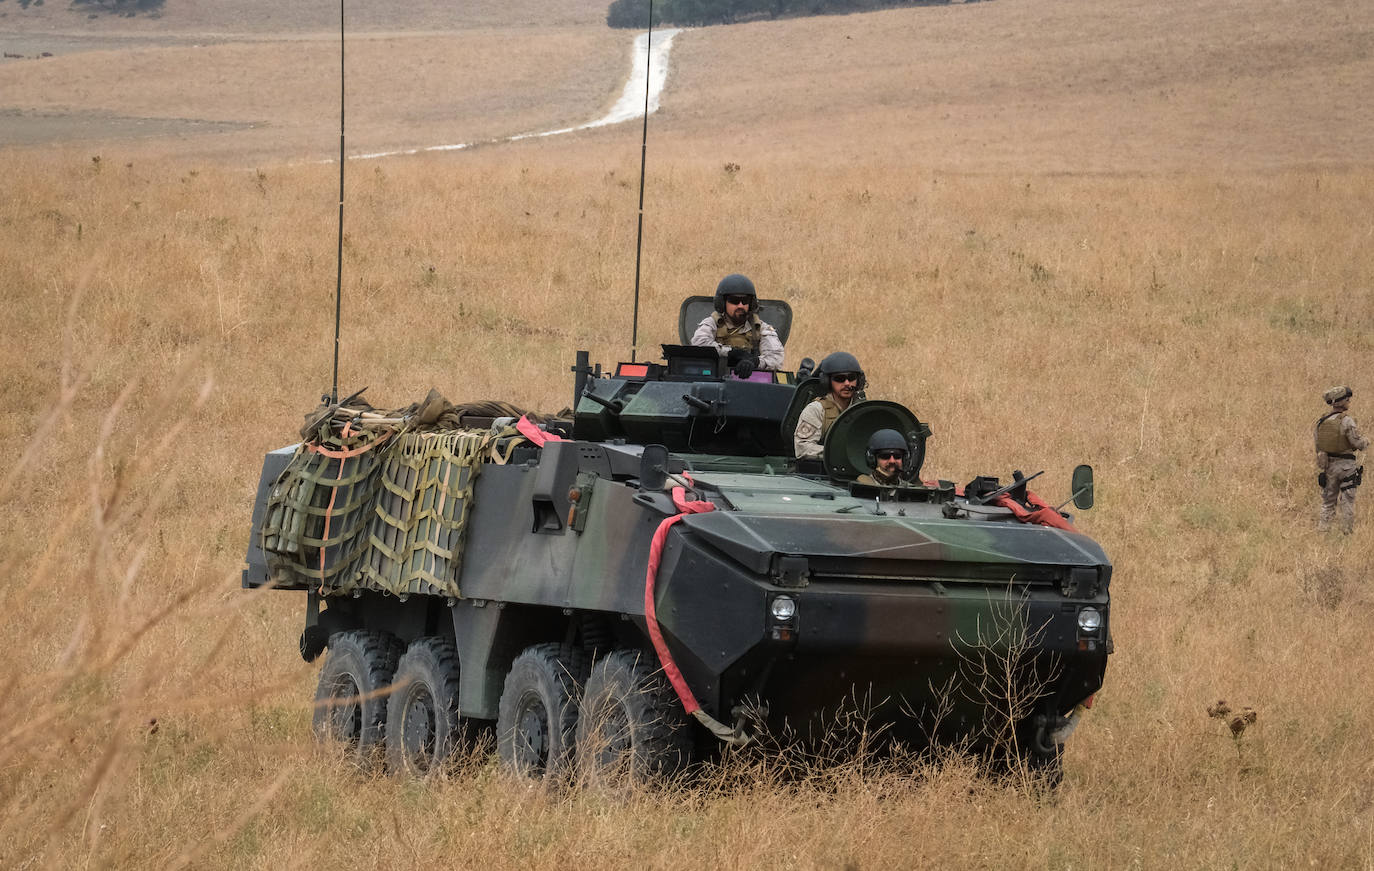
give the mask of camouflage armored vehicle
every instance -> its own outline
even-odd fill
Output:
[[[315,731],[395,770],[422,773],[438,767],[467,731],[493,727],[502,762],[530,776],[627,770],[635,776],[676,768],[688,759],[781,730],[804,736],[856,700],[884,740],[914,747],[940,741],[1010,754],[1056,772],[1063,740],[1102,682],[1109,650],[1109,561],[1100,546],[1031,494],[1018,474],[1008,487],[981,476],[962,486],[917,477],[930,429],[902,405],[873,399],[850,406],[827,433],[822,463],[792,457],[792,434],[799,412],[823,387],[805,371],[733,377],[713,350],[684,345],[710,296],[683,303],[679,346],[664,346],[664,362],[620,364],[604,373],[579,352],[572,414],[540,421],[498,404],[451,406],[437,396],[398,412],[377,412],[355,397],[321,409],[306,425],[301,443],[266,455],[242,583],[306,592],[301,654],[309,661],[328,651],[317,692]],[[882,428],[905,434],[912,452],[909,484],[889,491],[862,485],[869,436]],[[762,300],[764,317],[786,338],[792,315],[784,304]],[[1075,479],[1081,508],[1090,502],[1091,478]]]

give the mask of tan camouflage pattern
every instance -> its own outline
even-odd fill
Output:
[[[1352,431],[1356,438],[1361,437],[1353,419],[1348,415],[1338,413],[1324,417],[1316,428],[1315,444],[1317,452],[1328,453],[1351,453],[1359,449],[1351,438]]]
[[[1329,405],[1334,405],[1335,403],[1353,396],[1353,391],[1347,386],[1337,386],[1329,389],[1323,394],[1324,401]]]
[[[1328,529],[1334,516],[1338,521],[1341,531],[1348,534],[1354,531],[1356,487],[1348,485],[1360,464],[1358,460],[1328,456],[1332,453],[1352,453],[1368,449],[1369,441],[1360,431],[1355,420],[1348,413],[1339,412],[1322,417],[1317,426],[1315,436],[1317,470],[1326,474],[1326,484],[1321,490],[1321,504],[1318,523],[1320,529]],[[1344,388],[1334,388],[1329,394]]]
[[[822,440],[842,411],[832,395],[827,395],[808,404],[800,414],[794,434],[794,451],[797,458],[819,458],[823,455]],[[851,406],[859,400],[851,400]]]
[[[1333,516],[1338,518],[1340,528],[1343,533],[1349,534],[1353,532],[1355,517],[1355,499],[1358,488],[1345,486],[1359,465],[1356,461],[1336,458],[1330,458],[1324,470],[1327,476],[1326,484],[1321,491],[1321,507],[1319,517],[1319,528],[1324,530],[1329,528]]]
[[[720,353],[725,354],[732,348],[748,350],[759,355],[759,368],[774,371],[781,370],[784,360],[784,348],[775,328],[751,314],[744,324],[737,327],[731,325],[722,313],[712,313],[701,321],[692,337],[691,345],[706,347],[716,347]]]

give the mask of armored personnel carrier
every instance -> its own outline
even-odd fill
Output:
[[[915,747],[942,741],[1014,757],[1057,774],[1063,741],[1102,683],[1109,649],[1109,561],[1100,546],[1027,489],[1025,480],[922,481],[919,474],[930,428],[900,404],[872,399],[850,406],[826,435],[822,462],[795,460],[791,436],[801,409],[824,389],[806,370],[734,378],[714,350],[685,345],[710,296],[682,305],[679,346],[664,346],[663,362],[622,363],[604,371],[578,353],[572,414],[538,421],[497,406],[450,406],[438,397],[397,412],[377,412],[355,398],[324,407],[308,423],[301,443],[266,455],[242,584],[306,593],[300,652],[309,661],[326,652],[313,724],[320,738],[345,742],[361,760],[416,774],[435,770],[471,730],[494,727],[499,756],[512,770],[535,777],[624,771],[639,778],[769,733],[809,734],[846,705],[862,704],[867,722],[887,741]],[[870,468],[867,439],[880,428],[905,433],[910,448],[907,486],[882,490],[855,481]],[[792,314],[784,303],[763,300],[763,314],[786,341]],[[1081,466],[1074,479],[1080,509],[1091,504],[1091,470]]]

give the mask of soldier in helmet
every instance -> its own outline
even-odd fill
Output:
[[[1369,442],[1360,432],[1355,421],[1348,413],[1353,392],[1347,385],[1327,390],[1323,397],[1332,410],[1317,421],[1315,432],[1316,459],[1322,495],[1319,525],[1323,530],[1329,526],[1333,513],[1339,513],[1342,531],[1348,534],[1353,531],[1355,491],[1361,482],[1363,467],[1356,464],[1356,452],[1368,449]]]
[[[730,274],[720,281],[715,293],[715,312],[701,321],[692,337],[692,345],[706,347],[715,346],[720,353],[727,355],[727,362],[738,377],[748,377],[755,369],[778,370],[783,365],[784,350],[775,328],[761,320],[758,315],[759,301],[752,281],[741,274]]]
[[[909,446],[902,434],[892,429],[882,429],[875,432],[869,439],[866,457],[872,473],[858,476],[857,483],[893,488],[903,486],[902,476],[909,453]]]
[[[815,372],[827,391],[821,398],[808,404],[799,416],[794,435],[794,451],[798,458],[818,458],[822,456],[822,440],[840,414],[856,402],[862,400],[862,392],[866,386],[866,378],[857,358],[848,352],[834,352],[823,359]]]

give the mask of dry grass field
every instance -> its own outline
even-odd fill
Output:
[[[785,781],[770,760],[744,759],[695,783],[627,796],[536,789],[508,780],[483,756],[435,783],[361,777],[310,739],[314,668],[295,656],[302,602],[292,593],[245,594],[236,585],[262,453],[287,442],[330,380],[337,168],[290,161],[329,154],[336,122],[328,40],[245,35],[188,0],[186,21],[135,22],[127,48],[0,64],[0,109],[271,123],[263,130],[20,144],[0,150],[0,288],[7,320],[0,419],[0,626],[9,651],[0,684],[0,867],[369,867],[437,862],[458,868],[1374,867],[1374,652],[1374,502],[1351,538],[1318,535],[1309,437],[1326,386],[1352,383],[1355,415],[1373,430],[1374,129],[1359,86],[1374,79],[1370,18],[1356,2],[1321,4],[1014,0],[688,31],[678,40],[667,95],[650,129],[641,346],[672,340],[677,302],[739,269],[797,309],[789,361],[847,347],[866,363],[874,394],[906,402],[934,427],[928,469],[947,479],[1047,468],[1040,493],[1065,499],[1074,462],[1096,465],[1099,505],[1079,521],[1113,556],[1115,653],[1096,705],[1068,747],[1065,785],[1052,797],[983,780],[961,759],[898,772],[839,766]],[[349,166],[341,386],[399,406],[436,387],[453,399],[501,398],[550,411],[568,404],[573,351],[608,362],[628,354],[639,142],[636,124],[568,136]],[[361,36],[349,55],[378,72],[357,78],[356,148],[506,134],[592,118],[619,89],[630,34],[605,32],[593,5],[549,23],[512,2],[508,27],[495,3],[478,27]],[[1239,738],[1206,711],[1219,698],[1259,713]],[[161,41],[198,31],[225,35],[202,49]]]

